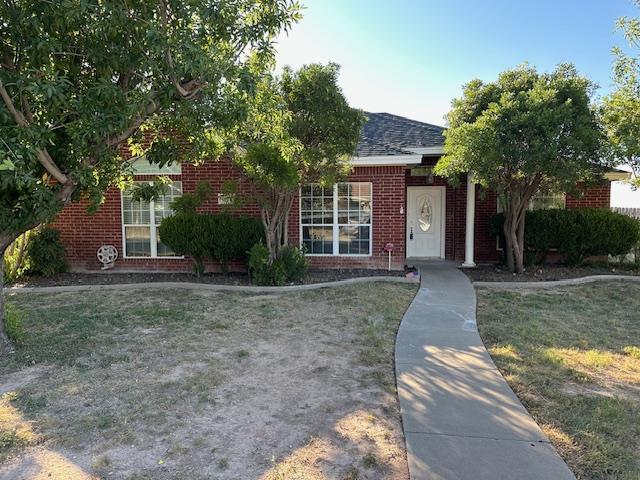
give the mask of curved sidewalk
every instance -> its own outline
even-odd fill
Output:
[[[476,300],[474,288],[466,276],[450,262],[426,262],[419,265],[422,277],[419,291],[403,318],[396,340],[396,370],[401,412],[407,447],[411,480],[494,480],[498,479],[523,480],[575,480],[574,476],[520,402],[496,368],[481,340],[476,327]]]

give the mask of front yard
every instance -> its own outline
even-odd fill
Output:
[[[584,479],[640,479],[640,284],[598,283],[579,287],[569,287],[552,291],[533,290],[518,292],[478,290],[478,323],[481,335],[500,371],[579,478]]]
[[[88,293],[14,294],[8,302],[25,313],[26,339],[17,354],[0,366],[0,474],[3,479],[41,478],[58,479],[111,478],[132,480],[185,478],[194,479],[407,479],[407,464],[395,390],[393,346],[397,326],[417,287],[413,285],[376,283],[295,293],[259,295],[181,290],[129,290]]]

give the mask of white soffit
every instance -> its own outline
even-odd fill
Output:
[[[610,171],[604,174],[605,179],[606,179],[610,181],[622,181],[630,179],[632,176],[631,172],[629,172],[614,170],[616,171]]]
[[[443,146],[434,146],[432,147],[409,148],[405,149],[416,154],[427,155],[444,155],[444,150]]]
[[[421,164],[422,160],[422,155],[386,155],[382,156],[377,156],[355,157],[351,160],[352,166],[386,166],[409,165]]]

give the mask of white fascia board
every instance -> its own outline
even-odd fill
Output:
[[[385,156],[374,156],[356,157],[352,158],[351,162],[353,166],[386,166],[409,165],[414,165],[422,163],[422,155],[387,155]]]
[[[408,148],[404,147],[407,150],[417,154],[426,155],[444,155],[444,146],[435,146],[433,147]]]
[[[609,180],[610,181],[624,181],[629,179],[632,177],[632,173],[623,171],[614,170],[608,172],[604,174],[605,179]]]

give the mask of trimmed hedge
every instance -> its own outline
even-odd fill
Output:
[[[551,209],[527,211],[525,222],[525,249],[528,263],[544,263],[549,252],[554,250],[560,253],[568,263],[575,264],[581,263],[586,257],[605,255],[623,255],[629,253],[640,240],[640,223],[633,219],[622,214],[606,209],[587,209]],[[502,245],[504,245],[503,225],[504,221],[504,214],[500,213],[491,218],[491,232],[499,237]]]
[[[260,220],[245,216],[235,217],[225,214],[178,213],[164,219],[160,225],[159,232],[162,242],[169,246],[178,255],[185,255],[193,257],[195,263],[194,270],[199,274],[204,273],[204,261],[208,259],[220,262],[223,273],[227,271],[229,262],[236,259],[245,260],[249,249],[255,244],[264,239],[264,229]]]

